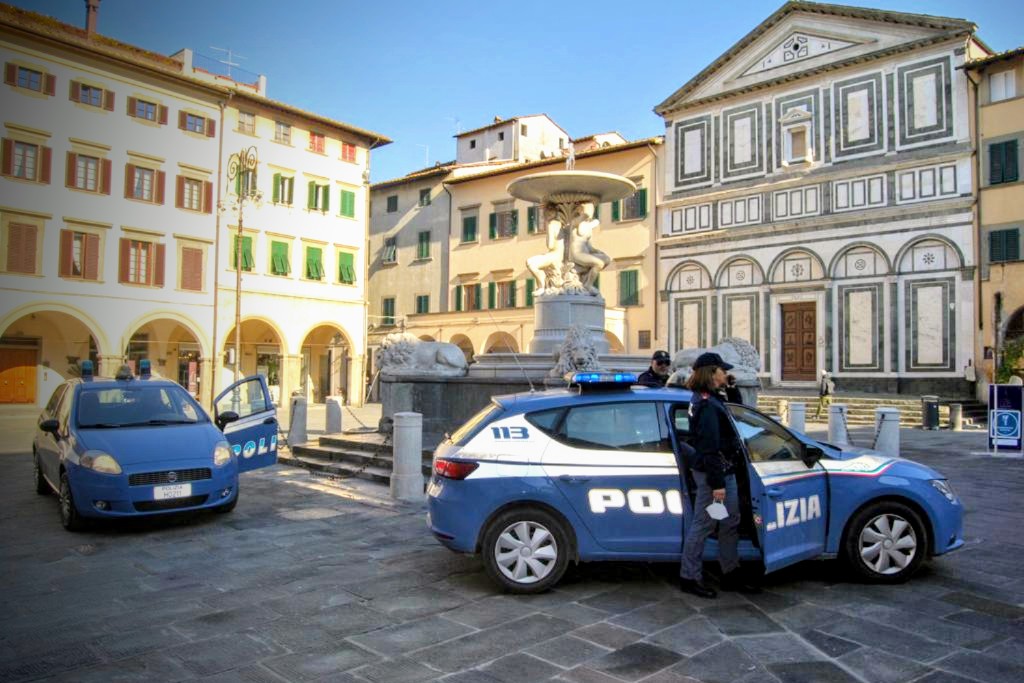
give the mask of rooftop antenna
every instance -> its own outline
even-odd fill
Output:
[[[518,353],[510,348],[509,351],[511,353],[516,364],[526,380],[530,388],[530,393],[535,393],[536,390],[532,381],[519,359]],[[497,330],[503,332],[489,309],[481,309],[486,311],[491,322]]]
[[[453,122],[456,131],[456,135],[461,134],[461,122],[459,118],[455,117],[444,117],[449,121]]]
[[[210,46],[210,49],[216,51],[225,53],[226,59],[218,60],[217,61],[227,66],[227,77],[231,79],[231,67],[239,67],[241,65],[231,60],[236,59],[248,59],[245,56],[235,53],[229,48],[219,48],[221,47]]]

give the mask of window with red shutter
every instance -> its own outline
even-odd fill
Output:
[[[202,291],[202,260],[203,254],[202,249],[190,247],[182,247],[182,255],[181,288],[186,290],[195,291]]]
[[[87,280],[95,281],[99,281],[99,269],[100,239],[98,235],[90,234],[86,234],[85,239],[84,271],[83,278]]]
[[[156,244],[155,249],[153,273],[153,278],[152,283],[158,287],[163,287],[165,282],[165,258],[166,248],[164,244]]]
[[[342,142],[342,160],[347,162],[356,163],[356,147],[354,144]]]
[[[8,228],[6,268],[7,272],[27,274],[36,274],[36,266],[37,226],[29,224],[11,223]]]

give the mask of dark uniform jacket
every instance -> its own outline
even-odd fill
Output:
[[[706,473],[708,484],[713,490],[724,488],[726,475],[734,473],[737,465],[741,462],[739,443],[725,406],[715,394],[705,394],[695,393],[689,409],[690,417],[689,429],[691,437],[690,444],[695,452],[689,463],[690,468]]]
[[[646,371],[639,375],[637,379],[637,383],[644,386],[657,388],[666,386],[668,375],[661,376],[652,370],[649,367]]]

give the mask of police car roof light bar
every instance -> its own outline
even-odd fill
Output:
[[[570,386],[578,386],[581,391],[585,389],[604,389],[627,388],[637,382],[637,374],[629,372],[594,372],[578,371],[565,374],[565,378]]]
[[[83,380],[87,381],[91,381],[94,376],[94,369],[93,362],[87,359],[81,361],[81,376]]]
[[[139,364],[140,374],[141,379],[151,379],[151,361],[148,359],[142,359]]]

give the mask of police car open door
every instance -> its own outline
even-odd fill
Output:
[[[260,374],[236,382],[223,391],[214,401],[215,421],[222,430],[238,460],[239,473],[276,464],[277,451],[277,426],[276,409],[271,400],[265,378]],[[236,415],[237,419],[225,421],[225,416]]]
[[[770,572],[793,563],[820,555],[825,550],[828,497],[828,482],[826,470],[819,462],[813,462],[809,467],[803,460],[805,446],[777,422],[745,406],[729,404],[729,409],[749,458],[751,504],[766,571]]]

